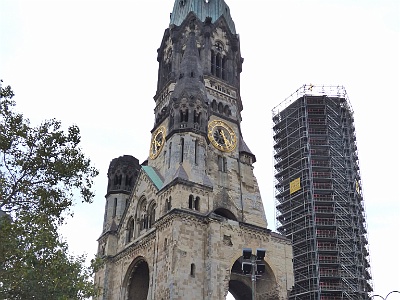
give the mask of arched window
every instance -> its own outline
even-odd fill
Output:
[[[216,111],[217,109],[217,103],[215,99],[212,101],[211,107],[213,111]]]
[[[226,79],[226,72],[225,70],[226,58],[223,54],[223,44],[220,42],[216,42],[215,46],[214,44],[214,49],[211,50],[211,74],[215,76],[224,80]]]
[[[230,116],[231,114],[230,110],[228,105],[225,105],[224,109],[224,113],[226,116]]]
[[[221,114],[223,114],[224,108],[223,109],[223,105],[220,101],[220,103],[218,103],[218,112]]]
[[[167,211],[171,210],[171,197],[170,197],[166,199],[165,204],[165,212],[169,212]]]
[[[194,123],[199,124],[201,123],[201,112],[199,112],[195,110],[194,111]]]
[[[188,109],[181,109],[180,112],[180,122],[188,122]]]
[[[140,225],[139,226],[139,231],[141,231],[148,228],[148,217],[146,207],[147,207],[147,203],[145,198],[144,198],[140,201],[140,205],[138,207],[139,209],[137,213],[138,221]]]
[[[156,218],[156,204],[154,203],[150,205],[150,208],[148,214],[149,218],[148,219],[148,228],[150,228],[154,225]]]
[[[118,175],[117,173],[114,177],[114,185],[118,186],[121,185],[122,181],[122,174]]]
[[[198,211],[200,210],[200,197],[197,196],[195,199],[194,204],[194,209]]]
[[[189,196],[189,201],[188,205],[189,209],[194,209],[194,196],[192,195]]]
[[[125,186],[130,187],[132,186],[132,176],[127,175],[125,179]]]
[[[132,241],[133,241],[134,237],[134,219],[132,218],[130,218],[129,222],[128,220],[127,229],[127,241],[128,243]]]

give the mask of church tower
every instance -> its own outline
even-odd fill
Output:
[[[99,255],[103,260],[103,265],[94,278],[104,293],[97,299],[165,300],[170,299],[224,299],[229,292],[238,300],[252,299],[252,279],[242,272],[243,248],[266,249],[266,256],[259,262],[262,266],[254,285],[256,299],[286,299],[293,284],[292,249],[290,241],[284,237],[267,229],[267,223],[257,181],[253,173],[253,164],[256,158],[244,141],[241,130],[241,112],[243,108],[240,93],[240,76],[243,60],[240,51],[240,43],[229,8],[223,0],[175,0],[169,28],[165,30],[157,58],[159,65],[157,90],[155,95],[154,126],[151,130],[149,158],[139,167],[132,156],[123,156],[121,163],[128,163],[125,173],[136,174],[129,195],[120,190],[108,190],[103,232],[99,240]],[[109,173],[109,187],[119,180],[117,159],[111,162]]]

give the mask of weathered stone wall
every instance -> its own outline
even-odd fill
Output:
[[[237,259],[241,257],[243,248],[265,248],[267,252],[265,259],[267,271],[257,289],[258,293],[264,297],[259,299],[287,299],[287,293],[291,288],[293,284],[292,253],[290,243],[279,235],[259,227],[245,225],[228,219],[203,217],[183,211],[175,211],[160,221],[142,238],[114,257],[109,257],[104,268],[96,274],[96,282],[106,279],[108,289],[105,299],[127,299],[127,293],[132,272],[137,261],[143,260],[148,264],[149,272],[149,287],[147,299],[224,299],[229,289],[229,280],[239,276],[231,274],[231,269]],[[249,279],[238,277],[246,283],[250,284]]]

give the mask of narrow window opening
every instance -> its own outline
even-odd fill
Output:
[[[134,237],[134,219],[131,219],[128,224],[127,243],[128,241],[128,243],[132,241]]]
[[[217,110],[217,104],[216,100],[213,100],[212,105],[212,110],[215,111]]]
[[[180,120],[181,124],[183,122],[188,122],[188,109],[183,109],[181,110],[180,111]]]
[[[168,168],[172,167],[171,166],[172,149],[172,142],[170,142],[169,145],[169,149],[168,164]]]
[[[125,181],[125,186],[130,187],[131,187],[132,183],[132,176],[126,176]]]
[[[226,80],[226,73],[225,68],[226,58],[224,57],[222,57],[221,64],[221,78],[224,80]]]
[[[117,198],[114,198],[113,211],[113,215],[112,213],[113,219],[116,215],[117,209]]]
[[[223,49],[223,45],[219,43],[216,43],[215,46],[216,51],[212,50],[211,51],[211,74],[215,76],[224,80],[227,78],[226,73],[225,67],[226,63],[226,58],[222,53]]]
[[[218,157],[218,170],[222,172],[227,172],[227,161],[225,157],[219,156]]]
[[[193,262],[191,265],[190,274],[192,277],[195,277],[195,265]]]
[[[196,197],[194,204],[194,209],[197,211],[201,210],[200,209],[200,197]]]
[[[216,59],[215,53],[212,49],[211,52],[211,74],[215,76],[216,74],[215,70],[216,66],[215,58]]]
[[[224,156],[223,159],[223,172],[227,172],[227,160]]]
[[[218,53],[216,56],[216,76],[220,78],[222,77],[221,75],[222,63],[222,59],[220,54]]]
[[[148,223],[148,228],[150,228],[154,225],[155,221],[155,217],[156,211],[155,205],[153,206],[152,207],[150,211],[150,216],[148,221],[149,225]]]
[[[218,105],[218,112],[222,114],[223,114],[224,110],[223,104],[220,102]]]
[[[188,203],[189,209],[193,209],[194,207],[194,197],[195,196],[191,195],[189,197],[189,205]]]
[[[181,138],[181,149],[180,158],[180,162],[183,163],[184,155],[184,138]]]

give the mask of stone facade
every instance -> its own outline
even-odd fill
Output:
[[[99,240],[98,255],[103,258],[104,264],[96,274],[95,281],[104,291],[98,299],[166,300],[171,299],[224,299],[229,291],[239,300],[251,299],[251,278],[242,272],[242,248],[266,248],[266,255],[262,263],[265,267],[265,272],[257,275],[256,288],[256,299],[286,299],[293,284],[292,249],[290,242],[282,236],[268,230],[262,200],[252,166],[256,159],[245,143],[240,128],[242,104],[239,91],[242,59],[240,53],[240,46],[228,8],[223,0],[188,0],[176,1],[169,28],[165,32],[158,54],[159,74],[156,97],[155,119],[150,146],[149,158],[139,167],[135,158],[126,156],[110,164],[109,185],[120,187],[108,190],[103,232]],[[119,185],[119,174],[126,178],[126,186]],[[130,176],[134,177],[134,185],[130,185]]]

